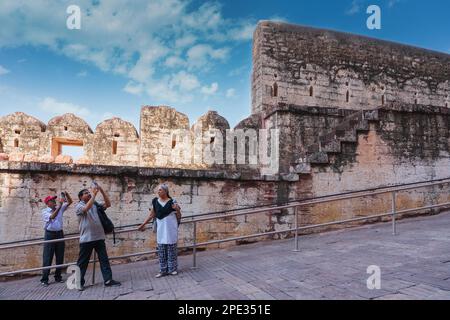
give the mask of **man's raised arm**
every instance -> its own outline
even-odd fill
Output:
[[[108,208],[111,207],[111,203],[109,197],[104,191],[102,187],[99,187],[99,189],[104,199],[105,203],[104,206],[106,210]]]
[[[87,203],[85,207],[83,208],[82,212],[83,214],[87,214],[87,212],[91,209],[95,202],[95,199],[97,195],[99,190],[96,188],[95,187],[92,191],[92,195],[93,194],[91,198]]]
[[[64,192],[67,200],[68,206],[70,206],[73,202],[73,201],[69,193],[68,192]]]

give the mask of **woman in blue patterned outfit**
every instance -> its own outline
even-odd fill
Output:
[[[152,201],[152,207],[148,216],[138,229],[141,231],[145,231],[145,225],[154,219],[156,226],[158,253],[160,265],[160,271],[156,276],[157,278],[168,275],[178,275],[177,251],[178,231],[178,226],[181,219],[181,211],[180,207],[173,198],[170,198],[168,186],[165,184],[161,184],[158,189],[158,197],[155,197]]]

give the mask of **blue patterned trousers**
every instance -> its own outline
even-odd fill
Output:
[[[163,273],[170,273],[176,271],[177,271],[178,266],[177,259],[177,245],[176,243],[174,244],[158,244],[158,252],[160,267],[160,272]]]

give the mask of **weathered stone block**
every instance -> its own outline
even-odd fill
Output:
[[[55,163],[60,164],[72,164],[73,162],[73,160],[71,156],[63,155],[58,155],[55,159]]]
[[[22,153],[11,153],[9,156],[9,161],[16,162],[23,162],[24,160],[25,155]]]

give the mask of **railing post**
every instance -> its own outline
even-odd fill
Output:
[[[300,250],[299,251],[298,232],[298,207],[295,207],[294,209],[295,215],[295,219],[294,223],[295,227],[295,249],[292,251],[296,252],[299,252]]]
[[[93,258],[93,265],[92,280],[92,285],[96,284],[95,283],[95,279],[96,265],[96,252],[94,249]]]
[[[392,193],[392,233],[395,237],[396,233],[396,193],[394,190]]]
[[[196,269],[197,267],[196,255],[197,243],[197,238],[196,240],[197,234],[197,225],[196,221],[194,221],[193,232],[193,264],[192,269]]]

